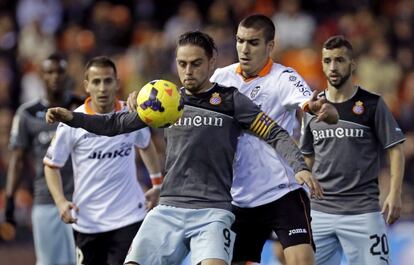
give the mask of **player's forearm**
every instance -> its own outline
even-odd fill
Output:
[[[161,172],[161,167],[159,158],[154,144],[151,140],[149,146],[145,149],[139,149],[139,152],[144,163],[147,169],[150,174],[159,173]]]
[[[67,200],[64,194],[63,189],[61,175],[59,169],[50,167],[51,166],[45,165],[44,168],[45,177],[48,188],[54,200],[56,205],[57,205],[62,202]]]
[[[140,129],[147,126],[144,122],[140,120],[136,112],[126,113],[128,112],[118,113],[114,113],[106,115],[89,115],[81,113],[75,112],[73,114],[73,119],[68,122],[64,122],[69,126],[77,128],[82,128],[90,132],[100,135],[112,136],[120,134],[127,133]]]
[[[9,164],[7,175],[6,192],[6,196],[9,197],[13,197],[20,183],[22,174],[23,160],[23,155],[13,154],[12,155]]]
[[[306,155],[304,156],[305,162],[310,170],[312,170],[314,162],[314,156],[310,156]]]
[[[402,186],[404,171],[405,159],[403,154],[402,145],[403,144],[397,144],[397,145],[389,149],[388,152],[389,157],[390,161],[390,193],[399,194],[401,194]]]
[[[295,172],[296,173],[302,170],[310,170],[306,164],[303,156],[295,143],[288,133],[283,128],[276,124],[270,129],[269,135],[265,138],[266,142],[273,146],[278,154],[282,155]]]

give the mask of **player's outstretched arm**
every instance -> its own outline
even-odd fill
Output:
[[[143,128],[147,126],[138,116],[136,112],[119,112],[103,115],[90,115],[78,112],[71,112],[63,108],[52,108],[47,111],[46,118],[46,122],[53,122],[60,121],[74,128],[82,128],[88,131],[99,135],[112,136],[131,132]]]
[[[64,122],[68,122],[72,120],[73,118],[72,112],[64,108],[58,107],[54,107],[56,108],[49,108],[47,111],[45,118],[47,123]]]
[[[405,161],[402,148],[402,144],[398,144],[388,149],[387,149],[390,161],[390,175],[391,173],[390,182],[390,189],[388,194],[384,201],[382,210],[382,214],[386,214],[386,223],[391,224],[399,219],[402,206],[402,201],[401,196],[402,190],[402,186],[404,171],[404,167]]]
[[[328,103],[325,97],[318,97],[318,91],[315,90],[312,95],[312,97],[308,102],[308,108],[304,110],[309,110],[312,114],[316,115],[317,119],[317,121],[323,121],[329,124],[335,124],[338,122],[339,118],[339,114],[335,107],[332,104]]]

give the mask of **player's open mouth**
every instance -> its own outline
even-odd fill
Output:
[[[109,98],[106,96],[101,96],[97,97],[98,101],[105,101]]]
[[[329,75],[329,78],[335,80],[339,79],[341,77],[339,75],[335,74],[333,75]]]

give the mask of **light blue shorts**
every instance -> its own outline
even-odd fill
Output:
[[[57,207],[53,204],[47,204],[43,205],[34,205],[32,209],[32,225],[36,258],[36,265],[69,265],[76,264],[75,244],[74,240],[73,231],[71,225],[65,224],[60,218]]]
[[[383,216],[378,212],[354,215],[337,215],[324,213],[311,210],[313,235],[316,248],[315,259],[317,265],[340,265],[342,256],[344,253],[348,264],[357,265],[387,265],[391,264],[389,256],[389,247],[386,232],[386,226]]]
[[[134,239],[130,250],[124,262],[135,262],[142,265],[152,265],[181,264],[184,259],[191,250],[191,264],[195,265],[206,259],[219,259],[224,260],[227,264],[231,263],[235,234],[229,229],[234,221],[234,216],[231,212],[226,210],[213,208],[201,209],[192,209],[180,208],[163,205],[159,205],[148,213],[140,229]]]

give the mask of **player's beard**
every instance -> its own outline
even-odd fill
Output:
[[[346,75],[340,76],[340,78],[335,82],[331,81],[331,80],[328,76],[328,80],[329,84],[337,89],[340,89],[343,85],[351,76],[352,70],[350,65],[347,73],[344,74]]]
[[[204,78],[206,79],[199,81],[201,80],[194,80],[196,81],[192,84],[186,84],[186,82],[183,83],[184,88],[189,92],[192,94],[197,94],[201,92],[203,91],[201,90],[205,90],[206,84],[207,81],[208,83],[208,78]]]

